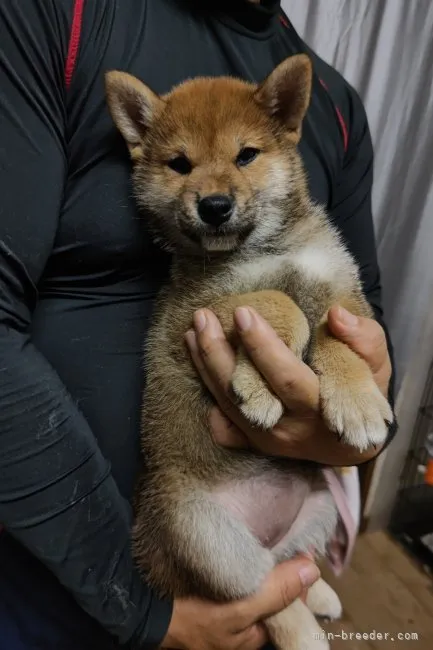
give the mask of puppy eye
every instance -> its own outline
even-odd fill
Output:
[[[183,155],[180,155],[168,161],[167,164],[172,170],[180,174],[184,175],[188,175],[192,170],[192,166],[190,162],[187,157]]]
[[[241,149],[236,159],[236,164],[239,166],[245,166],[252,162],[259,154],[260,150],[256,148],[250,147],[246,147]]]

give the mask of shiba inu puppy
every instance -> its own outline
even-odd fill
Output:
[[[356,265],[321,207],[311,201],[297,145],[310,98],[312,73],[309,57],[300,54],[283,61],[260,86],[229,78],[198,78],[185,82],[161,97],[131,75],[110,71],[106,78],[108,104],[114,121],[130,149],[136,198],[158,243],[173,253],[171,280],[160,296],[146,348],[147,385],[143,411],[142,444],[145,468],[145,488],[138,490],[134,536],[135,558],[149,581],[161,594],[173,597],[196,595],[219,600],[239,599],[254,593],[277,562],[313,547],[322,553],[336,523],[336,509],[319,468],[301,462],[220,448],[211,439],[208,422],[212,401],[197,375],[184,344],[184,333],[190,328],[194,311],[205,306],[215,311],[238,355],[232,384],[243,414],[266,435],[283,414],[283,405],[251,363],[234,335],[233,314],[236,307],[250,305],[268,320],[286,344],[316,372],[320,379],[321,407],[326,424],[347,443],[361,450],[385,440],[392,412],[365,362],[327,331],[328,308],[337,303],[361,316],[372,316],[362,290]],[[341,610],[337,596],[321,579],[310,590],[307,605],[298,601],[265,622],[273,642],[281,650],[310,650],[327,647],[312,612],[337,616]]]

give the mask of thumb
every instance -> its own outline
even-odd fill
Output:
[[[347,345],[362,358],[366,361],[373,373],[377,372],[387,363],[388,357],[388,352],[385,334],[383,328],[375,320],[356,316],[339,305],[331,308],[328,314],[328,325],[332,333],[336,337]]]
[[[282,611],[301,595],[303,591],[312,585],[320,576],[320,571],[314,563],[306,558],[298,558],[279,564],[272,572],[266,580],[259,592],[253,596],[239,603],[243,611],[239,612],[239,618],[245,628],[257,622]]]

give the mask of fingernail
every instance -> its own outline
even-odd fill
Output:
[[[299,570],[299,575],[301,582],[304,587],[309,587],[317,581],[320,576],[320,572],[318,568],[315,564],[311,564],[303,567]]]
[[[250,311],[244,307],[239,307],[235,312],[235,320],[236,324],[241,331],[246,331],[251,327],[252,319]]]
[[[203,331],[206,326],[207,321],[204,313],[202,310],[198,310],[200,311],[195,312],[193,318],[194,325],[197,332],[199,332]]]
[[[358,321],[358,317],[348,311],[344,308],[339,306],[338,311],[338,319],[345,325],[351,328],[357,325]]]

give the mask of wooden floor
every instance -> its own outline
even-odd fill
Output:
[[[395,542],[383,532],[361,535],[357,543],[351,565],[340,578],[336,579],[325,566],[322,571],[322,575],[336,591],[340,597],[344,610],[344,615],[341,621],[324,624],[324,631],[340,635],[354,633],[369,634],[375,631],[383,635],[383,640],[361,640],[341,638],[337,636],[329,639],[332,650],[398,650],[398,648],[420,650],[433,650],[433,579],[421,571],[418,567]],[[412,636],[412,640],[399,640],[398,633],[417,635],[417,640]],[[390,635],[385,641],[385,632]]]

